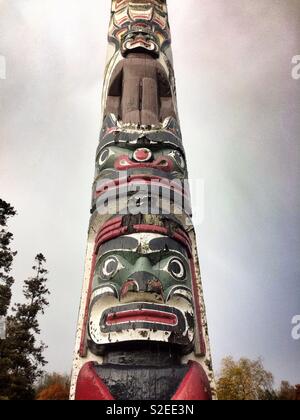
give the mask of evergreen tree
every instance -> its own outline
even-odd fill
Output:
[[[25,299],[25,303],[15,305],[12,310],[14,315],[8,317],[7,336],[5,343],[9,365],[8,386],[6,390],[6,394],[3,394],[4,390],[2,388],[2,395],[11,400],[21,400],[34,399],[35,395],[35,391],[34,387],[36,382],[43,374],[43,368],[47,363],[43,355],[44,351],[46,347],[44,343],[37,340],[40,331],[38,318],[40,314],[44,314],[45,309],[48,305],[47,297],[50,293],[46,285],[47,281],[47,270],[43,267],[46,260],[42,254],[38,254],[35,259],[36,263],[33,267],[35,275],[24,282],[23,292]]]
[[[12,294],[11,290],[14,280],[10,274],[12,267],[13,259],[16,253],[11,250],[10,245],[13,239],[13,235],[7,231],[7,223],[10,218],[16,215],[15,209],[8,203],[1,199],[0,200],[0,274],[0,318],[6,317],[11,301]],[[6,399],[5,394],[6,390],[9,385],[8,378],[9,360],[7,356],[6,345],[6,341],[0,339],[0,399]]]
[[[11,272],[13,259],[17,252],[13,252],[10,248],[10,244],[13,239],[13,235],[7,231],[7,223],[9,218],[15,216],[16,212],[14,208],[9,204],[1,199],[0,200],[0,229],[1,227],[0,236],[0,317],[6,317],[8,309],[10,305],[12,294],[11,290],[14,280],[10,273]],[[1,372],[1,366],[0,369]]]

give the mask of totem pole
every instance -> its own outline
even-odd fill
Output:
[[[103,93],[103,125],[96,157],[96,167],[83,289],[79,316],[71,392],[71,399],[82,400],[208,400],[214,398],[213,375],[195,234],[193,226],[189,194],[187,168],[178,117],[169,25],[166,0],[112,0],[108,56]]]

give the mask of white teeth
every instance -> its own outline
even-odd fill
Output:
[[[149,126],[142,125],[138,125],[133,123],[123,123],[122,121],[118,121],[117,124],[118,128],[120,131],[131,132],[131,131],[136,132],[136,131],[140,132],[141,130],[145,132],[159,131],[160,130],[164,127],[162,123],[155,125],[154,124],[150,126],[150,130],[149,127]]]

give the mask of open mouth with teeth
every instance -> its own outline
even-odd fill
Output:
[[[130,41],[125,44],[125,48],[130,49],[134,49],[140,47],[147,48],[145,49],[151,50],[155,50],[156,48],[154,44],[146,41],[142,38],[140,37],[134,41]]]
[[[107,309],[103,312],[100,323],[101,330],[103,333],[114,332],[120,332],[125,330],[138,329],[161,331],[175,331],[182,334],[186,331],[187,327],[184,315],[181,311],[176,308],[162,305],[147,303],[131,303],[133,304],[121,305]]]

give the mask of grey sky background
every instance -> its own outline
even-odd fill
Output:
[[[300,0],[168,0],[173,39],[173,48],[181,122],[191,178],[205,180],[205,219],[197,228],[199,248],[213,355],[217,372],[222,358],[227,355],[255,357],[262,356],[266,366],[275,374],[276,380],[287,379],[294,383],[300,383],[300,342],[291,339],[292,317],[300,312],[300,213],[300,144],[300,82],[291,77],[292,57],[300,54]],[[42,322],[43,339],[48,345],[49,370],[68,372],[71,366],[83,271],[95,153],[100,127],[100,101],[106,53],[106,38],[110,7],[110,0],[0,0],[0,54],[6,57],[7,79],[0,82],[0,196],[14,205],[19,213],[9,226],[15,237],[14,248],[19,251],[14,266],[15,279],[14,300],[20,299],[21,281],[31,274],[31,268],[36,252],[44,252],[50,274],[51,304]]]

